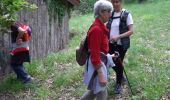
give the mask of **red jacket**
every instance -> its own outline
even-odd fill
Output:
[[[109,32],[105,25],[97,18],[96,18],[92,25],[93,25],[88,32],[88,47],[90,51],[90,57],[93,65],[97,65],[101,64],[100,56],[100,52],[102,52],[106,54],[107,54],[109,49],[108,40],[109,42],[108,38],[108,34]],[[94,68],[97,69],[99,68]]]

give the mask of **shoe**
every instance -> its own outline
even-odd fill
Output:
[[[127,81],[127,80],[124,75],[122,78],[122,83],[126,83]]]
[[[118,83],[115,87],[114,92],[116,94],[120,94],[122,91],[122,86],[119,84]]]
[[[23,81],[23,83],[27,83],[31,82],[34,78],[30,76],[26,76],[28,77]]]
[[[18,76],[17,77],[16,79],[20,81],[22,80],[22,78]]]

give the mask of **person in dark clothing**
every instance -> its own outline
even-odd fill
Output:
[[[31,30],[30,26],[24,23],[18,22],[14,22],[11,26],[11,32],[12,30],[11,35],[12,45],[12,49],[10,53],[11,54],[11,58],[10,63],[12,68],[17,76],[17,79],[21,80],[25,83],[26,83],[32,80],[32,77],[28,74],[24,68],[24,67],[23,63],[26,62],[30,62],[29,49],[29,42],[31,35]]]
[[[130,46],[130,36],[132,35],[133,31],[133,21],[131,13],[127,11],[128,10],[122,8],[122,0],[111,0],[111,1],[113,5],[114,11],[113,10],[112,15],[109,20],[107,24],[107,28],[108,28],[110,32],[109,45],[109,53],[112,54],[116,51],[118,52],[123,63],[124,57],[127,51]],[[123,75],[123,67],[119,66],[115,61],[116,67],[112,68],[115,70],[116,74],[116,83],[114,91],[116,93],[120,93],[122,90],[122,80],[124,80],[125,79]]]

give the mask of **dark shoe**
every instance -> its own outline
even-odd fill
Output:
[[[17,77],[16,79],[20,81],[22,80],[22,78],[18,76]]]
[[[23,83],[27,83],[31,82],[34,78],[30,76],[28,76],[23,82]]]
[[[126,83],[127,81],[127,80],[124,75],[122,78],[122,83]]]
[[[115,87],[114,92],[116,94],[120,94],[122,91],[122,86],[119,84],[118,83]]]

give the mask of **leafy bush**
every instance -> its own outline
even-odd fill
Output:
[[[98,0],[80,0],[80,4],[77,8],[76,6],[75,9],[73,13],[80,14],[85,14],[89,13],[93,11],[93,7],[94,3]],[[151,2],[162,1],[160,0],[123,0],[123,1],[125,4],[130,3],[140,3],[147,2]]]
[[[162,0],[123,0],[125,4],[126,3],[138,3],[151,2],[164,1]]]
[[[98,0],[80,0],[81,3],[79,4],[81,5],[75,8],[79,11],[77,12],[80,12],[80,14],[85,14],[89,13],[93,11],[93,7],[94,3]]]
[[[89,13],[93,11],[93,7],[94,3],[98,0],[80,0],[80,4],[77,8],[76,6],[74,12],[80,14],[85,14]],[[139,2],[140,3],[146,1],[153,1],[151,0],[123,0],[124,3],[135,3]]]
[[[16,13],[21,10],[24,9],[35,9],[37,6],[35,4],[31,4],[25,0],[0,0],[0,27],[5,27],[9,25],[10,25],[11,22],[16,20]]]
[[[145,1],[148,1],[146,0],[124,0],[125,3],[134,3],[138,2],[141,3]]]

